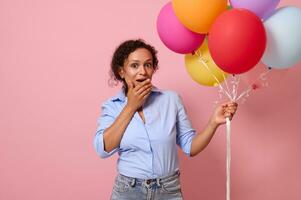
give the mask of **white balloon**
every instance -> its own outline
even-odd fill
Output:
[[[268,66],[273,68],[280,69],[288,68],[293,66],[301,60],[301,9],[296,7],[289,6],[281,8],[275,11],[264,23],[267,35],[267,44],[265,52],[262,58],[262,62]]]

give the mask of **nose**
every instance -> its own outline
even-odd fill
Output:
[[[139,73],[144,75],[145,73],[146,75],[146,70],[144,66],[142,65],[141,64],[139,71]]]

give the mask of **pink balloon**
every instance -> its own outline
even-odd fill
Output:
[[[171,50],[177,53],[184,54],[190,53],[197,49],[202,43],[205,37],[205,35],[196,33],[189,30],[185,27],[180,22],[177,18],[173,10],[171,1],[162,8],[157,19],[157,30],[160,38],[163,43]]]

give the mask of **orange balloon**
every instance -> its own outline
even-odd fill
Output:
[[[227,0],[173,0],[172,3],[174,11],[176,15],[180,21],[184,26],[192,31],[199,33],[208,33],[211,26],[214,21],[219,14],[226,10],[227,10]]]

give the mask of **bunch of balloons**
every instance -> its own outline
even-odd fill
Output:
[[[291,67],[298,63],[301,59],[301,9],[293,6],[280,8],[275,10],[281,0],[230,0],[230,6],[227,0],[172,0],[172,2],[168,2],[161,10],[157,19],[157,30],[160,38],[165,45],[171,50],[177,53],[185,54],[185,62],[187,71],[193,80],[202,85],[209,86],[219,86],[220,92],[232,101],[237,102],[241,97],[244,101],[244,96],[248,96],[249,92],[256,89],[252,84],[240,94],[237,93],[240,80],[240,74],[246,73],[256,66],[260,66],[265,65],[268,70],[260,75],[260,79],[264,81],[268,72],[272,69],[282,69]],[[230,142],[231,128],[229,119],[227,119],[227,186],[226,199],[230,200],[230,159],[231,161]],[[228,74],[235,75],[232,83],[232,91],[228,88],[227,79]]]
[[[247,72],[259,63],[263,63],[270,69],[282,69],[292,67],[301,60],[301,8],[290,6],[277,9],[276,8],[281,0],[230,0],[230,6],[227,0],[173,0],[162,7],[157,19],[157,31],[162,42],[171,50],[180,54],[185,54],[185,63],[187,71],[193,80],[202,85],[209,86],[215,86],[219,85],[227,78],[228,74],[241,74]]]

